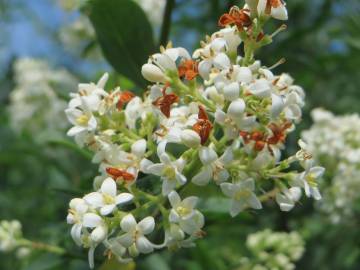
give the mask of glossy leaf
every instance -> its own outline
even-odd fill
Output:
[[[140,88],[147,85],[141,74],[141,67],[147,60],[149,55],[155,51],[152,28],[143,10],[132,0],[91,0],[88,5],[89,17],[95,29],[97,37],[104,55],[108,61],[114,68],[117,72],[127,77],[136,83]]]

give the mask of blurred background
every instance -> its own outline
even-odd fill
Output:
[[[147,56],[169,39],[177,46],[182,46],[192,51],[199,46],[199,41],[218,29],[217,19],[233,5],[243,5],[243,1],[223,0],[171,0],[165,1],[135,0],[144,11],[136,15],[121,17],[121,22],[112,21],[121,31],[128,31],[127,35],[135,38],[139,36],[136,31],[131,32],[132,22],[146,21],[153,28],[143,42],[131,43],[131,50],[117,52],[116,44],[103,56],[99,43],[104,47],[107,38],[97,36],[91,22],[97,22],[101,16],[90,15],[91,23],[88,17],[89,11],[81,0],[0,0],[0,220],[18,219],[23,225],[23,234],[29,239],[64,246],[73,255],[61,256],[34,252],[29,255],[17,253],[0,253],[0,269],[19,269],[34,270],[57,269],[88,269],[87,255],[72,242],[65,219],[69,200],[91,188],[98,167],[90,162],[92,156],[87,152],[79,149],[70,139],[66,138],[67,121],[63,112],[69,92],[76,91],[77,83],[81,82],[96,81],[104,71],[111,72],[111,85],[120,84],[122,88],[139,89],[143,83],[127,70],[129,58],[135,55],[140,55],[136,61],[140,64],[146,61]],[[122,267],[113,263],[98,265],[98,269],[200,270],[275,269],[292,269],[264,265],[261,269],[245,262],[249,259],[261,263],[264,251],[270,254],[278,252],[275,246],[253,248],[247,235],[269,228],[273,231],[291,232],[296,230],[303,240],[305,250],[300,259],[295,262],[297,269],[360,269],[360,195],[356,196],[351,205],[343,204],[342,208],[351,208],[352,215],[331,218],[325,207],[308,200],[288,214],[279,212],[275,203],[268,202],[268,211],[243,213],[233,220],[217,200],[208,200],[204,206],[207,219],[206,229],[208,236],[199,242],[196,249],[182,250],[175,253],[164,251],[148,256],[141,257],[136,266]],[[265,66],[271,66],[284,56],[287,62],[276,69],[276,73],[287,72],[305,89],[307,95],[303,121],[288,141],[292,153],[296,148],[296,142],[302,131],[311,127],[312,121],[310,113],[313,108],[321,107],[338,115],[360,113],[360,2],[356,0],[287,0],[289,15],[288,29],[279,35],[271,46],[266,47],[257,57]],[[333,174],[328,173],[323,185],[327,187],[332,185]],[[270,33],[281,25],[278,21],[267,27]],[[360,182],[360,174],[352,174],[352,180]],[[144,58],[137,51],[145,45]],[[336,193],[325,201],[337,200]],[[124,29],[124,21],[128,23],[128,30]],[[360,144],[352,146],[358,149]]]

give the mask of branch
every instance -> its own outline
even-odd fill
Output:
[[[171,24],[172,11],[173,11],[175,4],[175,0],[167,0],[166,6],[165,8],[163,20],[161,29],[160,40],[160,45],[166,46],[166,45],[168,41],[170,32]]]

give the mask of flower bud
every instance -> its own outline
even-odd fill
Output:
[[[248,67],[240,67],[237,76],[237,81],[246,83],[250,83],[252,80],[252,72],[250,68]]]
[[[184,144],[188,147],[193,148],[195,148],[199,146],[201,141],[200,136],[194,131],[189,129],[185,129],[181,134],[181,139]]]
[[[142,74],[145,79],[151,82],[160,82],[165,83],[166,81],[166,77],[162,70],[158,67],[152,64],[143,64],[141,72]]]
[[[91,236],[91,240],[96,243],[100,243],[101,242],[106,238],[107,234],[107,228],[103,226],[99,226],[92,231]]]
[[[239,97],[240,87],[238,83],[236,82],[234,82],[230,84],[225,86],[223,89],[224,95],[226,99],[227,100],[231,101],[235,100]]]
[[[239,116],[243,114],[246,106],[244,100],[240,99],[236,99],[238,100],[233,101],[230,105],[228,109],[228,113],[233,116]]]

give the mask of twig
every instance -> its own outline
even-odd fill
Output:
[[[167,42],[168,42],[171,26],[171,22],[172,12],[174,8],[175,4],[175,0],[167,0],[166,6],[165,8],[163,20],[161,29],[160,40],[160,45],[166,46]]]

